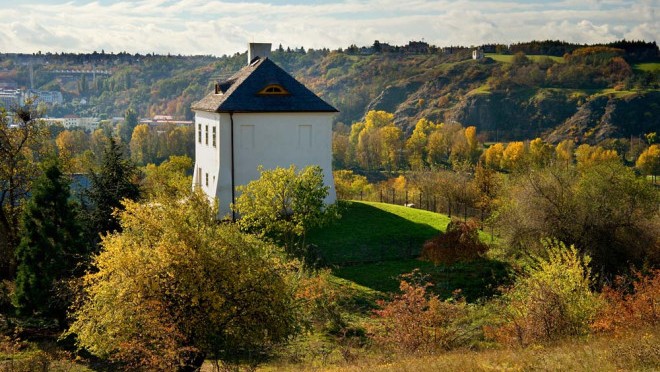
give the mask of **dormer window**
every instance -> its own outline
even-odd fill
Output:
[[[288,95],[289,93],[285,88],[278,84],[270,84],[257,93],[260,95]]]

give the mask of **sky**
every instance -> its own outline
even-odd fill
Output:
[[[424,41],[437,46],[463,45],[468,46],[489,43],[513,43],[521,41],[556,39],[581,43],[599,43],[623,39],[634,40],[660,41],[660,0],[565,0],[561,1],[535,0],[458,0],[454,1],[406,0],[255,0],[247,1],[225,0],[74,0],[64,1],[42,0],[0,0],[0,52],[90,52],[94,51],[196,55],[229,55],[247,50],[247,42],[270,42],[274,46],[336,49],[354,44],[360,46],[372,45],[374,40],[402,46],[411,41]]]

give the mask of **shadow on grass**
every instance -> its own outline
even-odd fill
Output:
[[[450,298],[456,290],[460,290],[461,295],[465,297],[468,302],[473,302],[478,299],[490,297],[498,293],[498,288],[511,283],[510,268],[508,264],[497,260],[481,259],[469,262],[457,263],[453,265],[440,265],[436,266],[431,262],[414,259],[388,261],[361,265],[347,266],[337,268],[332,272],[339,277],[381,292],[394,292],[399,290],[399,276],[417,269],[426,276],[428,281],[434,285],[430,289],[442,298]]]
[[[426,211],[393,205],[384,205],[379,203],[347,202],[341,207],[342,218],[332,225],[312,231],[308,235],[308,242],[315,245],[323,261],[328,264],[357,264],[415,257],[419,254],[424,241],[445,230],[449,219],[442,215]]]

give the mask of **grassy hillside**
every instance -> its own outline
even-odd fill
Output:
[[[660,72],[660,63],[656,62],[649,62],[647,63],[641,63],[633,65],[633,69],[634,68],[641,71],[654,73],[659,72]]]
[[[334,264],[350,264],[372,262],[409,257],[419,254],[423,242],[445,230],[450,220],[447,216],[423,210],[382,203],[351,201],[342,204],[340,213],[343,217],[333,225],[311,232],[308,237],[310,243],[316,245],[327,263]]]
[[[510,54],[506,54],[485,53],[484,55],[498,62],[507,63],[512,63],[514,55]],[[559,63],[563,63],[565,62],[563,57],[552,56],[548,55],[528,55],[527,57],[532,60],[537,62],[545,58],[549,58],[554,61]]]
[[[495,289],[507,276],[507,265],[497,260],[484,259],[468,263],[462,263],[450,266],[438,265],[416,259],[425,240],[445,231],[450,220],[446,215],[423,210],[382,203],[355,201],[343,202],[341,213],[343,217],[333,225],[312,232],[309,236],[310,243],[316,245],[325,261],[336,268],[332,272],[338,277],[379,292],[390,292],[398,289],[400,275],[419,269],[431,282],[436,283],[434,291],[444,297],[450,297],[455,290],[460,289],[469,300],[491,295]],[[490,236],[483,232],[479,234],[483,241],[490,242]]]

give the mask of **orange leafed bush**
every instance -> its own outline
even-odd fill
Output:
[[[635,272],[632,286],[622,277],[618,277],[614,287],[606,286],[601,293],[607,304],[592,325],[592,329],[599,332],[616,332],[628,329],[640,328],[649,325],[655,325],[660,323],[660,268],[652,271],[647,275],[643,275],[639,272]]]
[[[445,233],[429,240],[424,243],[420,258],[431,261],[436,264],[442,263],[447,264],[452,264],[459,261],[468,261],[476,259],[482,256],[488,250],[488,246],[480,241],[478,235],[478,225],[476,221],[470,220],[463,222],[456,220],[452,220],[449,224]]]
[[[417,279],[420,273],[416,270],[409,274],[404,275],[400,283],[401,294],[394,296],[390,302],[379,301],[380,309],[374,311],[378,324],[370,330],[370,337],[380,346],[398,352],[410,353],[415,352],[428,352],[440,349],[448,350],[463,343],[469,332],[466,328],[460,325],[460,319],[465,318],[467,311],[467,306],[464,300],[457,300],[441,301],[438,297],[427,293],[430,283],[422,283]]]

